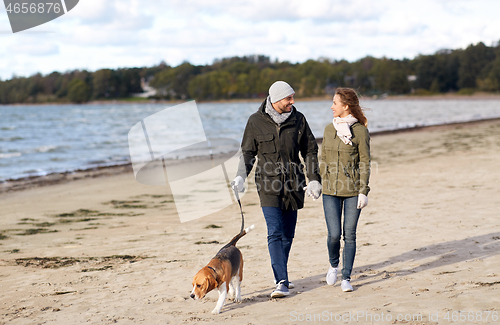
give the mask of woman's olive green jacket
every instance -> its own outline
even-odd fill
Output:
[[[346,197],[356,196],[359,194],[367,195],[370,189],[368,185],[370,174],[370,136],[366,127],[358,122],[351,125],[352,140],[352,145],[346,144],[337,136],[337,132],[332,122],[325,128],[321,151],[320,173],[322,178],[322,188],[323,194],[335,196]]]

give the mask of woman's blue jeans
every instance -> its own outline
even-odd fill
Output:
[[[333,267],[338,267],[340,256],[340,241],[342,233],[344,239],[342,279],[345,280],[350,280],[352,270],[356,251],[356,229],[361,210],[357,208],[358,197],[343,197],[323,195],[323,206],[328,232],[327,244],[330,264]],[[341,222],[342,209],[344,214],[343,225]]]
[[[274,207],[262,207],[263,213],[266,221],[268,233],[267,239],[269,252],[271,260],[271,264],[276,284],[285,279],[285,284],[288,288],[288,280],[287,265],[289,254],[293,240],[297,221],[297,210],[284,210]]]

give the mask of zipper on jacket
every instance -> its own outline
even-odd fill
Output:
[[[348,169],[349,171],[350,166],[350,162],[349,161],[346,167],[345,165],[344,169],[343,167],[344,173],[348,178],[351,178],[351,174],[350,176]]]
[[[276,124],[277,134],[277,143],[279,146],[280,147],[281,147],[279,141],[280,143],[280,132],[281,126]],[[278,151],[279,153],[279,150]]]
[[[330,186],[329,171],[329,167],[330,166],[326,165],[326,172],[325,177],[326,175],[327,181],[326,186],[328,190],[330,190]]]
[[[337,157],[337,173],[336,177],[335,190],[334,195],[338,194],[337,193],[338,186],[340,163],[340,150],[339,152],[340,146],[340,140],[338,140]]]
[[[278,158],[277,162],[280,168],[282,185],[284,186],[284,185],[286,181],[286,170],[284,165],[283,158],[281,154],[280,134],[281,126],[276,124],[277,134],[277,139],[276,144],[277,146]],[[281,165],[280,163],[281,161]]]

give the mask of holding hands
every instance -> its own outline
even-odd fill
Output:
[[[313,198],[313,200],[317,200],[320,196],[322,191],[322,187],[320,183],[317,181],[312,181],[304,188],[306,191],[306,195]]]

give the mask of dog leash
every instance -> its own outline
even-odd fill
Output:
[[[243,215],[242,207],[238,192],[237,188],[234,181],[230,183],[232,190],[233,188],[234,193],[239,205],[242,218],[242,223],[241,227],[240,234],[243,233],[244,227],[244,213]]]

